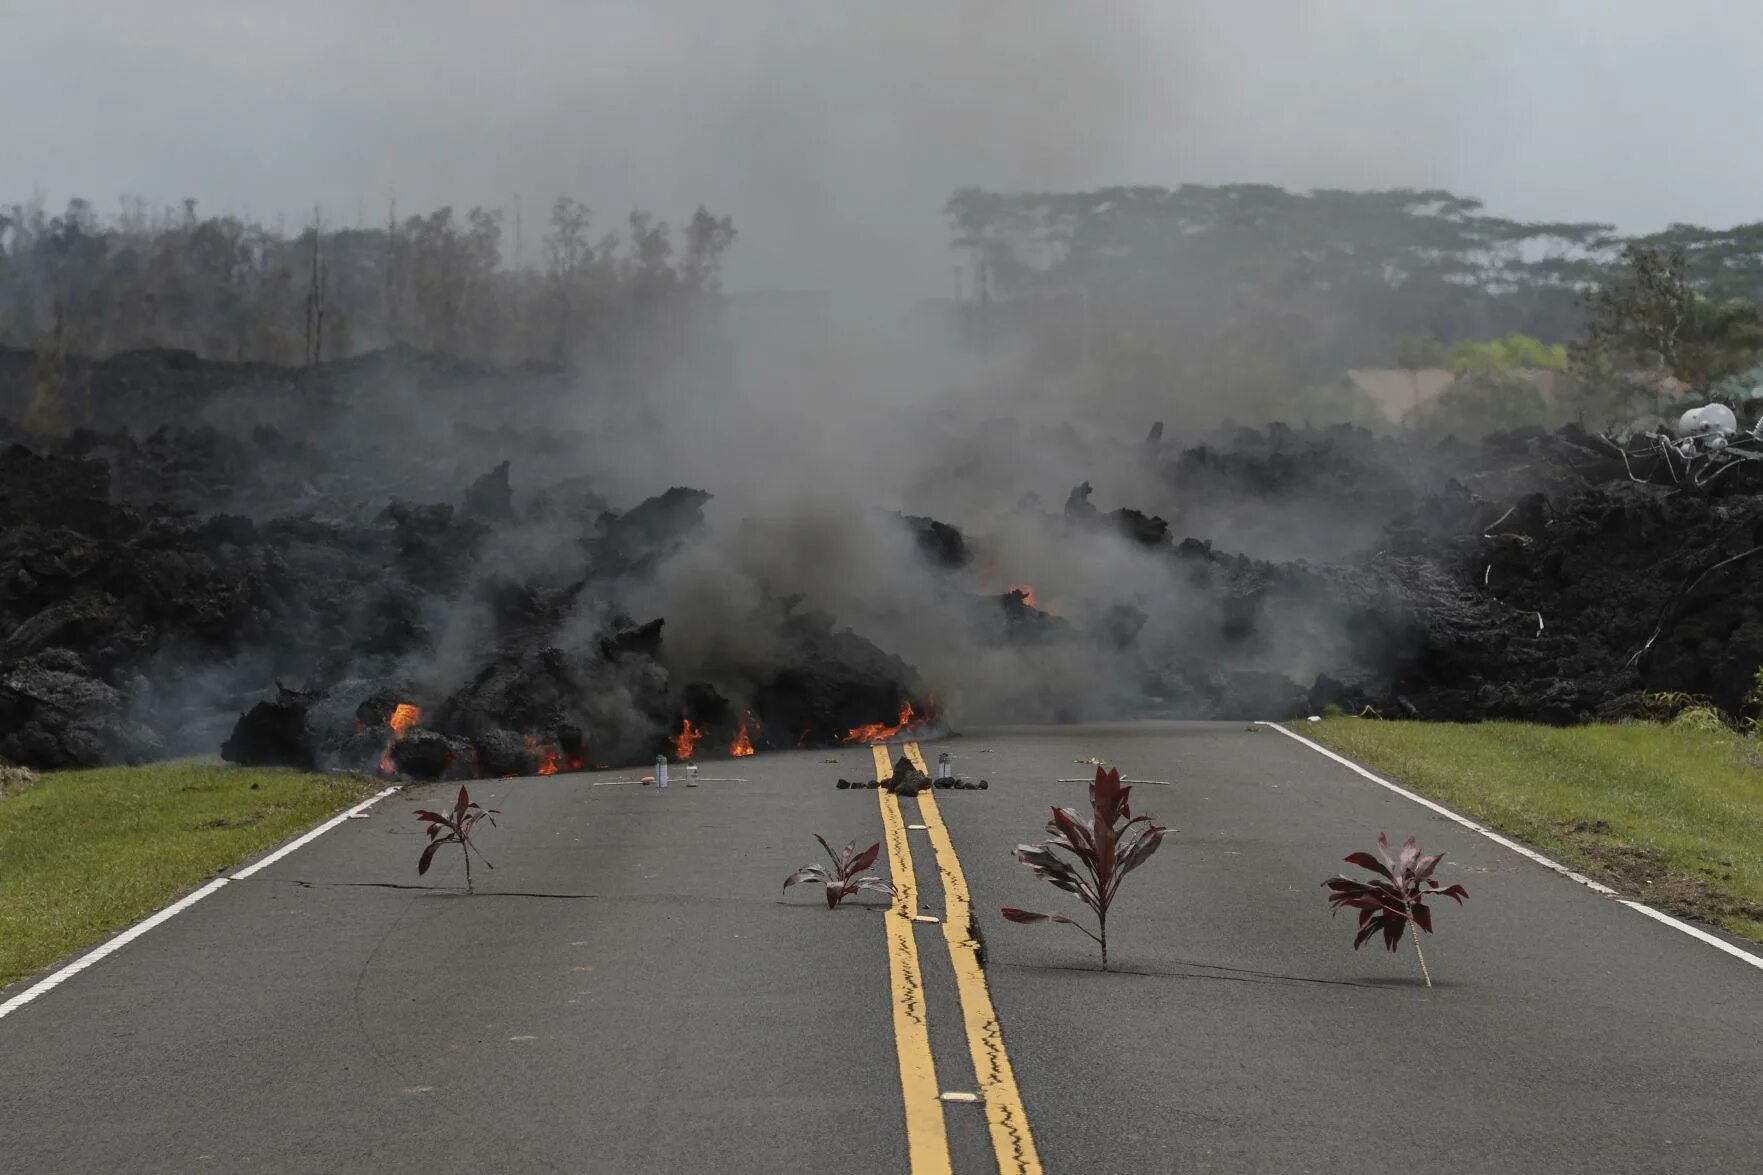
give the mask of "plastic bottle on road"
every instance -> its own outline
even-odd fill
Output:
[[[665,755],[657,755],[654,774],[655,780],[655,786],[659,789],[665,789],[669,787],[668,774],[668,763]]]

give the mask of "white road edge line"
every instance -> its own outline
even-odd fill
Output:
[[[1763,959],[1697,927],[1663,913],[1642,903],[1626,899],[1618,899],[1620,903],[1759,968],[1763,970]]]
[[[1460,814],[1382,778],[1356,763],[1321,745],[1288,729],[1278,722],[1256,721],[1256,725],[1268,727],[1310,748],[1370,781],[1449,819],[1529,859],[1602,895],[1617,898],[1618,902],[1762,970],[1763,959],[1701,929],[1641,903],[1620,897],[1615,890],[1583,875],[1523,845],[1517,843]]]
[[[399,787],[390,787],[299,837],[275,852],[229,878],[218,877],[170,905],[150,915],[37,983],[0,1004],[1,1019],[63,983],[73,976],[126,946],[137,938],[233,881],[247,877],[304,845],[380,800],[398,791]]]
[[[349,819],[365,811],[370,806],[400,790],[397,786],[391,786],[311,830],[249,866],[232,875],[230,880],[237,881],[242,880],[269,866]]]
[[[215,879],[171,905],[139,922],[93,950],[0,1005],[0,1019],[10,1014],[90,966],[125,946],[133,940],[226,885],[229,881],[225,877]]]

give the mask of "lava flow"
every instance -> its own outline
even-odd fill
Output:
[[[696,728],[689,719],[682,719],[681,731],[673,739],[675,758],[682,761],[692,759],[696,744],[703,736],[703,732]]]
[[[897,724],[874,723],[852,728],[842,741],[846,743],[862,743],[866,744],[883,742],[906,730],[922,724],[926,719],[918,717],[910,700],[902,700]]]
[[[543,776],[553,775],[561,770],[570,771],[580,771],[586,768],[585,759],[580,756],[567,756],[557,747],[548,743],[543,743],[528,735],[522,735],[527,748],[538,760],[536,774]]]
[[[555,774],[559,770],[560,752],[554,747],[541,743],[530,735],[522,735],[523,740],[528,751],[535,756],[538,762],[536,774],[543,776]]]
[[[392,758],[392,748],[396,742],[403,739],[422,717],[422,712],[420,708],[408,703],[398,703],[386,723],[393,730],[393,738],[387,745],[379,764],[380,773],[389,775],[396,774],[397,770]]]

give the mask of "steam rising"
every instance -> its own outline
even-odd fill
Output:
[[[353,421],[441,459],[411,474],[434,501],[506,458],[520,503],[577,478],[620,509],[679,485],[710,492],[705,529],[604,597],[581,600],[560,638],[565,654],[586,653],[616,622],[666,618],[662,657],[673,682],[710,681],[739,709],[756,670],[781,658],[789,614],[820,610],[914,665],[955,721],[1053,720],[1196,706],[1219,651],[1218,593],[1192,568],[1061,505],[1081,482],[1101,512],[1128,505],[1172,519],[1175,531],[1267,559],[1344,555],[1376,529],[1346,512],[1181,498],[1157,472],[1142,438],[1154,419],[1169,423],[1171,448],[1211,420],[1174,381],[1104,401],[1035,367],[1023,342],[964,347],[950,304],[906,311],[917,300],[976,290],[937,213],[955,187],[1072,191],[1116,182],[1245,179],[1309,186],[1463,185],[1527,215],[1662,218],[1653,207],[1611,207],[1611,175],[1564,209],[1492,160],[1459,157],[1460,131],[1499,157],[1541,110],[1544,141],[1582,125],[1555,104],[1522,100],[1537,78],[1500,76],[1500,93],[1456,98],[1467,66],[1438,72],[1430,55],[1509,33],[1518,5],[1413,17],[1306,4],[1149,6],[1109,1],[669,3],[426,4],[419,19],[400,7],[318,0],[303,6],[159,4],[89,23],[45,4],[0,15],[0,97],[39,113],[11,151],[15,174],[39,171],[61,191],[104,192],[142,184],[155,203],[188,195],[273,216],[293,191],[337,223],[381,221],[386,202],[479,204],[524,214],[524,234],[504,240],[512,263],[535,265],[549,195],[581,192],[597,209],[714,207],[738,225],[723,314],[680,331],[671,363],[659,371],[582,373],[578,384],[460,410],[484,426],[506,424],[565,440],[549,451],[463,440],[415,386],[385,419]],[[493,554],[428,623],[435,647],[406,668],[411,677],[456,683],[476,672],[499,623],[485,599],[499,576],[566,588],[579,534],[543,516],[498,528]],[[1298,587],[1270,592],[1229,648],[1230,668],[1306,683],[1339,662],[1353,619]],[[82,75],[115,84],[103,61],[125,57],[151,73],[120,103],[83,89],[66,124],[40,101],[43,62],[81,59]],[[656,682],[635,671],[597,683],[587,721],[616,755]],[[957,524],[973,550],[962,567],[930,559],[901,513]],[[178,706],[199,706],[274,668],[255,656],[190,679]],[[1052,617],[1024,616],[1000,596],[1022,583]],[[1698,187],[1683,168],[1646,163],[1649,175],[1672,175],[1673,198]],[[1710,51],[1738,53],[1748,39],[1728,31]],[[1572,61],[1534,72],[1576,84]],[[1693,202],[1672,214],[1735,219]],[[1679,79],[1688,85],[1723,72],[1704,63]]]

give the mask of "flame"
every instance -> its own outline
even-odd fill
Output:
[[[743,720],[729,748],[731,755],[735,757],[744,757],[754,755],[755,750],[749,736],[747,721]]]
[[[393,733],[393,737],[387,744],[378,766],[381,773],[387,775],[394,775],[398,772],[391,753],[394,745],[405,737],[408,732],[422,717],[421,709],[409,703],[397,703],[387,722]]]
[[[1032,585],[1024,584],[1010,584],[1005,594],[1016,596],[1023,605],[1047,614],[1056,616],[1061,615],[1059,609],[1051,604],[1040,602]]]
[[[556,747],[546,743],[542,743],[530,735],[522,735],[523,741],[528,751],[539,761],[535,773],[544,777],[558,773],[561,757],[560,752]]]
[[[870,744],[883,742],[908,729],[921,724],[928,719],[918,717],[910,700],[902,700],[897,724],[891,726],[883,723],[873,723],[851,729],[842,741],[846,743],[859,743]]]
[[[689,719],[683,717],[681,730],[673,740],[675,757],[680,760],[690,760],[693,756],[696,744],[703,736],[703,732],[696,728]]]
[[[561,771],[571,772],[585,770],[586,764],[585,758],[578,756],[566,756],[556,745],[546,742],[542,742],[529,735],[522,735],[526,747],[538,760],[536,774],[542,776],[554,775]]]

